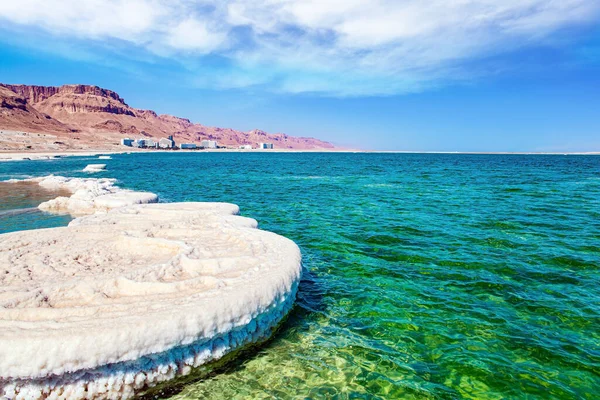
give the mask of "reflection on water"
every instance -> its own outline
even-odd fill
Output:
[[[32,207],[36,207],[42,202],[61,196],[71,196],[70,192],[66,190],[49,190],[41,186],[36,182],[25,182],[0,182],[0,210],[5,210]]]
[[[55,222],[61,224],[67,223],[72,217],[60,215],[54,215],[42,212],[36,208],[42,202],[61,196],[70,196],[70,192],[63,190],[49,190],[42,187],[37,182],[0,182],[0,233],[8,232],[27,229],[35,229],[39,227],[47,226],[49,222]]]

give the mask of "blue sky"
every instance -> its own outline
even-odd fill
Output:
[[[202,124],[248,130],[256,128],[302,136],[314,136],[343,146],[367,149],[427,151],[600,151],[600,2],[593,0],[502,0],[359,1],[355,0],[200,0],[25,0],[0,4],[0,82],[52,85],[87,83],[115,90],[132,106],[185,117]]]

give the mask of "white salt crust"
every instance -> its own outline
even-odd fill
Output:
[[[89,172],[92,173],[97,172],[101,172],[105,170],[106,170],[106,164],[89,164],[81,171],[85,172]]]
[[[115,185],[116,180],[108,178],[71,178],[51,175],[45,177],[25,179],[21,181],[36,182],[41,186],[51,190],[67,190],[73,194],[69,197],[59,197],[40,204],[38,208],[45,211],[59,213],[69,213],[75,215],[85,215],[97,212],[105,212],[112,209],[130,205],[139,204],[154,203],[158,201],[158,197],[155,193],[134,191],[122,189]],[[13,179],[5,182],[20,182]]]
[[[9,399],[126,399],[143,389],[191,372],[193,368],[218,359],[234,350],[269,337],[272,330],[292,307],[301,273],[301,256],[298,247],[289,239],[258,229],[255,220],[238,216],[238,206],[222,203],[169,203],[127,206],[73,220],[67,227],[8,233],[0,236],[0,264],[5,270],[0,272],[0,394]]]

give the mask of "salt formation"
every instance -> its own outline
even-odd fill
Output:
[[[10,399],[126,399],[145,388],[190,373],[194,368],[220,358],[232,351],[267,338],[292,306],[301,272],[301,256],[298,247],[289,239],[258,229],[255,220],[238,216],[238,206],[222,203],[170,203],[131,205],[75,219],[66,227],[8,233],[0,237],[0,264],[5,270],[0,276],[0,396]],[[79,187],[88,185],[85,180],[78,182],[51,177],[39,183]],[[112,186],[111,180],[98,180],[98,185],[105,189]]]
[[[106,164],[88,164],[83,170],[83,172],[100,172],[105,170],[106,168]]]
[[[102,155],[97,158],[101,159],[112,159],[111,156],[103,155]]]
[[[115,184],[116,180],[107,178],[102,179],[86,178],[69,178],[51,175],[46,177],[26,179],[25,181],[36,182],[41,186],[51,190],[57,190],[64,189],[74,193],[69,197],[60,197],[41,203],[38,207],[42,210],[52,212],[65,212],[77,215],[82,215],[106,211],[116,208],[136,204],[153,203],[158,201],[158,197],[155,193],[132,191],[119,188]],[[18,180],[11,180],[8,182],[15,182]]]

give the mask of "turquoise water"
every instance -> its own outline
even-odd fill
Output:
[[[363,154],[196,153],[118,155],[107,161],[108,171],[93,176],[118,178],[122,187],[157,192],[163,201],[224,201],[239,204],[243,214],[257,219],[261,227],[294,239],[303,250],[305,271],[296,307],[279,333],[269,343],[204,380],[185,386],[175,399],[285,398],[530,399],[595,399],[600,397],[600,156]],[[78,158],[0,164],[0,179],[45,175],[88,176],[78,172],[95,158]],[[34,212],[0,214],[0,232],[63,225],[70,219]],[[1,200],[2,210],[31,207],[31,200]]]

